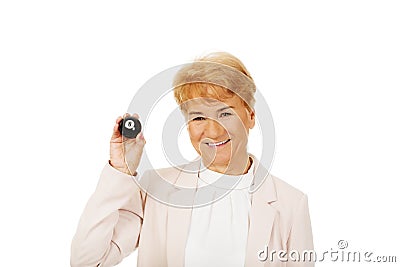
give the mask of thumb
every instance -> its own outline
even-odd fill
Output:
[[[144,146],[146,143],[146,141],[144,137],[143,132],[141,132],[137,135],[136,139],[136,143],[141,146]]]

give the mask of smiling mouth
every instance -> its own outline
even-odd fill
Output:
[[[229,142],[231,139],[227,139],[227,140],[215,143],[207,142],[206,144],[210,147],[218,147],[223,145]]]

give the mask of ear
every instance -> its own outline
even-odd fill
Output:
[[[249,125],[249,129],[252,129],[255,125],[255,113],[254,109],[248,110],[246,108],[248,117]]]

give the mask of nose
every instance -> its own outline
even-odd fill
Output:
[[[219,137],[224,135],[225,133],[225,129],[218,121],[211,119],[207,119],[207,123],[205,127],[205,133],[206,137],[214,139],[216,139]]]

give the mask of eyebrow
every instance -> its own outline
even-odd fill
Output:
[[[204,113],[197,111],[193,111],[188,113],[190,115],[201,115]],[[226,106],[228,107],[224,107],[217,110],[217,112],[220,112],[226,109],[233,108],[234,110],[234,106]]]

